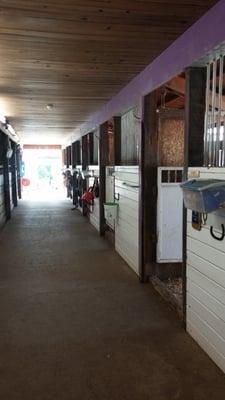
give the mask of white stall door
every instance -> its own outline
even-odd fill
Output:
[[[118,208],[118,214],[115,226],[115,249],[134,271],[139,275],[139,198],[139,166],[115,166],[115,197],[117,198]]]
[[[157,263],[182,262],[183,258],[183,200],[182,191],[180,187],[180,184],[182,180],[182,168],[176,167],[158,167],[158,190],[157,213]]]

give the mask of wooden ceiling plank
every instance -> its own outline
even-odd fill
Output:
[[[0,0],[0,56],[1,60],[0,79],[0,104],[4,106],[7,115],[20,132],[28,134],[33,130],[39,134],[43,132],[64,132],[66,136],[78,125],[84,122],[120,90],[126,84],[180,35],[216,1],[210,0],[185,0],[181,2],[177,0],[63,0]],[[54,108],[50,114],[46,108],[46,103],[54,103]]]

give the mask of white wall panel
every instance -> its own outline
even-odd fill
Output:
[[[90,215],[90,221],[93,226],[99,231],[100,229],[100,223],[99,202],[99,198],[95,198],[94,201],[94,206],[92,208],[93,211],[92,212]]]
[[[111,167],[106,167],[106,202],[114,202],[114,197],[115,179],[113,175],[114,168],[110,166]]]
[[[139,274],[139,236],[138,223],[139,201],[139,170],[138,166],[122,166],[118,167],[115,167],[115,197],[119,196],[118,205],[119,203],[117,220],[115,226],[115,246],[116,250],[121,256],[136,273]]]
[[[90,221],[93,226],[99,231],[100,229],[100,215],[99,198],[94,198],[94,203],[93,207],[91,207],[92,212],[90,214]],[[93,171],[95,176],[98,177],[99,177],[99,167],[95,166],[90,166],[88,170]],[[93,186],[94,180],[93,178],[90,178],[88,184],[88,186]]]
[[[218,241],[212,238],[209,226],[203,226],[201,231],[194,230],[191,225],[191,212],[188,210],[187,243],[187,330],[190,334],[208,354],[221,369],[225,372],[225,239],[222,241]],[[206,178],[225,179],[225,168],[215,168],[211,169],[201,168],[199,169],[189,168],[189,176],[198,176],[202,178]],[[222,216],[221,222],[225,222],[225,217]],[[216,226],[215,232],[219,232]]]
[[[157,212],[157,262],[162,263],[168,263],[183,262],[183,198],[182,191],[180,187],[180,180],[170,182],[170,173],[174,172],[174,178],[182,172],[182,168],[174,166],[175,167],[158,167],[158,189]],[[164,172],[166,172],[168,180],[163,183],[162,177]]]

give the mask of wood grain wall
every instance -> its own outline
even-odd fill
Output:
[[[158,147],[159,155],[159,166],[184,166],[184,120],[181,119],[159,118],[159,149]]]
[[[139,148],[139,140],[141,133],[141,123],[138,114],[138,109],[139,108],[135,107],[123,115],[121,119],[121,165],[137,165],[139,160],[138,158]]]

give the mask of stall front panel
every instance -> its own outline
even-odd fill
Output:
[[[213,226],[214,233],[218,238],[222,236],[220,226],[225,223],[225,213],[222,209],[219,211],[208,215],[208,221],[206,225],[202,225],[201,230],[194,229],[192,221],[192,212],[188,209],[187,234],[187,330],[190,334],[208,354],[221,369],[225,372],[225,239],[221,240],[214,239],[210,233],[210,225]],[[225,168],[203,168],[197,169],[191,168],[189,171],[189,178],[197,177],[205,179],[225,179]]]
[[[99,197],[94,197],[93,206],[91,206],[91,211],[89,215],[90,221],[90,222],[99,232],[100,228],[100,208]],[[89,166],[88,169],[89,173],[91,174],[99,180],[99,167],[97,166]],[[89,178],[88,181],[88,187],[93,186],[94,182],[94,178]]]
[[[139,221],[139,166],[121,166],[119,167],[115,167],[115,198],[118,203],[118,213],[115,228],[115,246],[116,250],[121,256],[136,273],[139,274]]]
[[[179,263],[183,261],[183,200],[182,191],[180,187],[180,184],[182,180],[183,167],[158,167],[158,190],[157,213],[157,263],[172,263],[177,262]]]

